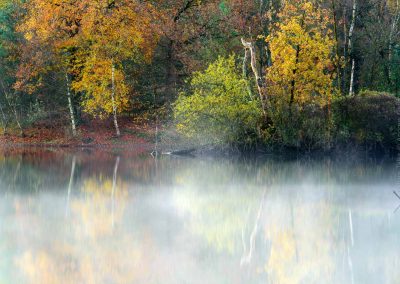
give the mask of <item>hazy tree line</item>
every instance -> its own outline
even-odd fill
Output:
[[[98,118],[113,118],[117,136],[121,133],[118,124],[118,116],[134,117],[155,110],[172,119],[173,112],[180,132],[193,138],[208,137],[206,132],[215,131],[211,142],[247,145],[261,142],[282,144],[298,147],[328,146],[337,141],[356,140],[394,146],[400,89],[400,0],[191,0],[134,1],[122,0],[27,0],[0,0],[0,119],[4,134],[15,128],[23,134],[24,128],[37,121],[62,121],[73,136],[79,135],[79,125]]]

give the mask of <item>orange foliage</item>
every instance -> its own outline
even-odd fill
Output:
[[[33,91],[38,85],[40,74],[51,69],[72,75],[73,87],[84,94],[83,106],[85,111],[92,114],[109,114],[113,111],[110,105],[111,65],[116,66],[116,92],[117,110],[121,111],[127,108],[129,100],[128,96],[133,92],[125,82],[122,63],[126,61],[150,61],[155,47],[159,38],[153,26],[157,15],[152,6],[141,1],[119,0],[112,1],[106,0],[52,0],[32,0],[25,4],[27,13],[17,30],[24,34],[25,39],[31,44],[25,46],[23,53],[27,54],[21,62],[15,87],[19,89]],[[36,79],[36,85],[29,84],[32,79]]]

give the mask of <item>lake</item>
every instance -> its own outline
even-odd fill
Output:
[[[54,149],[32,150],[17,149],[12,151],[3,151],[0,155],[0,283],[208,283],[289,283],[358,283],[367,284],[400,283],[400,209],[396,211],[400,201],[392,192],[400,190],[399,172],[395,160],[369,158],[353,160],[349,158],[293,158],[268,156],[256,159],[218,159],[163,156],[156,160],[147,153],[90,149],[77,151]]]

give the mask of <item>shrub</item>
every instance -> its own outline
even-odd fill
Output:
[[[384,148],[396,148],[398,141],[398,125],[400,117],[400,99],[387,93],[381,93],[370,91],[362,91],[357,96],[341,98],[334,103],[334,109],[337,126],[337,137],[339,141],[343,142],[349,139],[359,144],[363,144],[375,146],[379,145]]]
[[[330,138],[331,122],[328,118],[326,107],[315,104],[308,104],[301,107],[295,106],[290,110],[288,105],[284,105],[272,112],[270,116],[272,120],[273,126],[274,137],[272,142],[283,146],[309,150],[320,148],[327,148],[330,144]]]
[[[174,112],[178,131],[187,137],[195,139],[202,142],[218,144],[246,144],[253,143],[257,137],[257,131],[262,115],[260,103],[256,98],[252,98],[248,93],[246,80],[240,74],[235,63],[235,57],[231,56],[227,58],[220,57],[203,72],[198,72],[194,73],[190,82],[190,91],[186,93],[181,93],[177,101],[174,105]]]

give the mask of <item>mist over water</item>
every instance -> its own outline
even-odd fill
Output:
[[[400,210],[395,211],[400,202],[392,192],[399,189],[395,162],[383,160],[351,161],[336,161],[330,158],[310,159],[271,158],[242,160],[183,158],[164,156],[157,160],[146,154],[92,150],[73,153],[48,150],[35,151],[22,151],[0,154],[0,283],[246,283],[361,283],[365,284],[386,283],[400,283]]]

